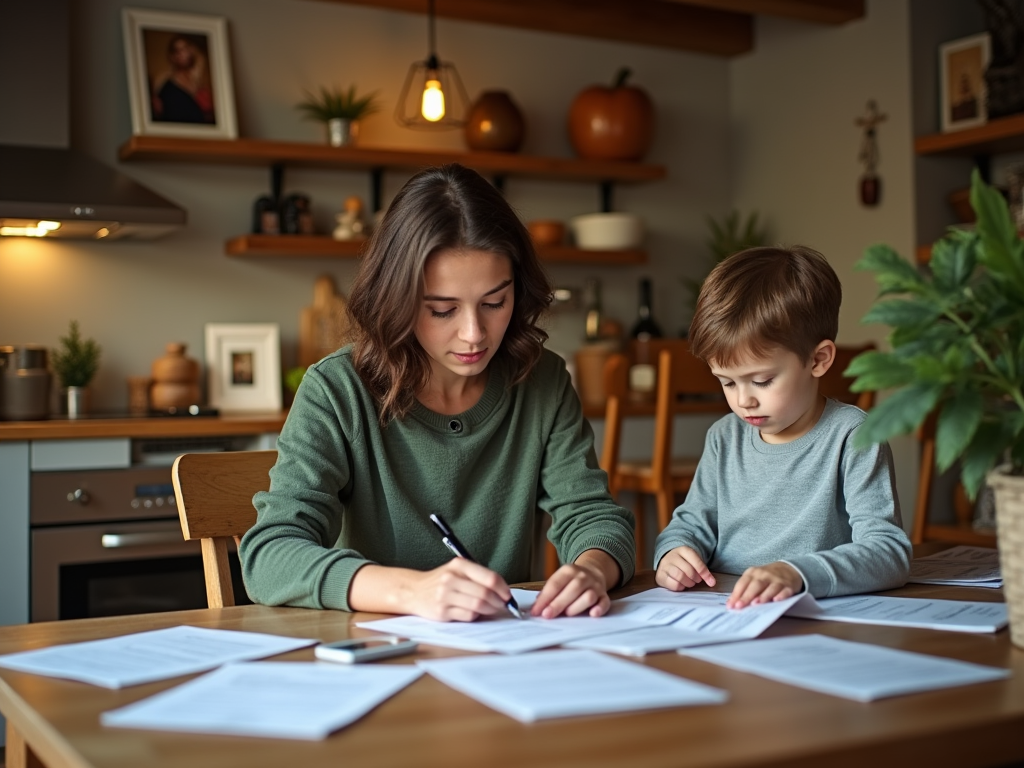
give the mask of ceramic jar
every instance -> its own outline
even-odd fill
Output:
[[[495,151],[514,152],[519,150],[525,136],[525,120],[520,110],[506,91],[495,90],[483,92],[471,106],[464,129],[465,140],[470,149],[481,151]]]
[[[200,404],[200,369],[197,361],[185,355],[186,344],[178,342],[173,342],[166,345],[165,355],[153,362],[151,369],[152,386],[150,392],[150,406],[155,410],[166,410],[172,408],[186,408],[191,405]]]

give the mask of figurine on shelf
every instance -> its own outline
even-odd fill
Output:
[[[333,232],[333,239],[342,241],[361,240],[366,238],[369,233],[369,228],[364,218],[363,211],[363,204],[360,198],[356,196],[349,196],[344,202],[344,211],[336,215],[337,225]]]

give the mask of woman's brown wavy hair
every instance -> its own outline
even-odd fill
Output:
[[[547,335],[536,323],[551,301],[551,287],[541,267],[526,228],[500,193],[479,174],[456,163],[421,171],[400,190],[368,242],[349,297],[348,310],[353,326],[353,361],[355,369],[377,403],[381,426],[405,417],[415,404],[415,394],[425,386],[430,376],[429,358],[415,337],[414,327],[420,308],[425,262],[432,253],[447,249],[479,250],[508,256],[513,267],[514,297],[512,317],[495,357],[505,364],[511,386],[525,380],[540,358]]]

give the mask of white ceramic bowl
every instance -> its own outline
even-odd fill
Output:
[[[643,220],[635,214],[620,212],[586,214],[574,217],[569,222],[577,246],[584,249],[603,250],[615,250],[637,248],[642,244],[644,233]]]

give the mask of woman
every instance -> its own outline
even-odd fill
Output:
[[[499,193],[478,174],[457,164],[418,173],[398,194],[370,240],[350,295],[349,309],[356,332],[354,342],[308,369],[281,435],[269,492],[256,494],[257,523],[243,538],[240,551],[248,593],[259,603],[421,615],[432,619],[465,621],[506,613],[510,582],[528,580],[537,507],[553,517],[550,534],[564,565],[548,580],[531,612],[536,616],[603,615],[609,607],[608,590],[630,579],[634,570],[633,515],[613,502],[594,454],[592,436],[561,358],[542,348],[547,336],[536,324],[552,293],[525,228]],[[431,512],[441,514],[479,564],[451,557],[429,519]]]

